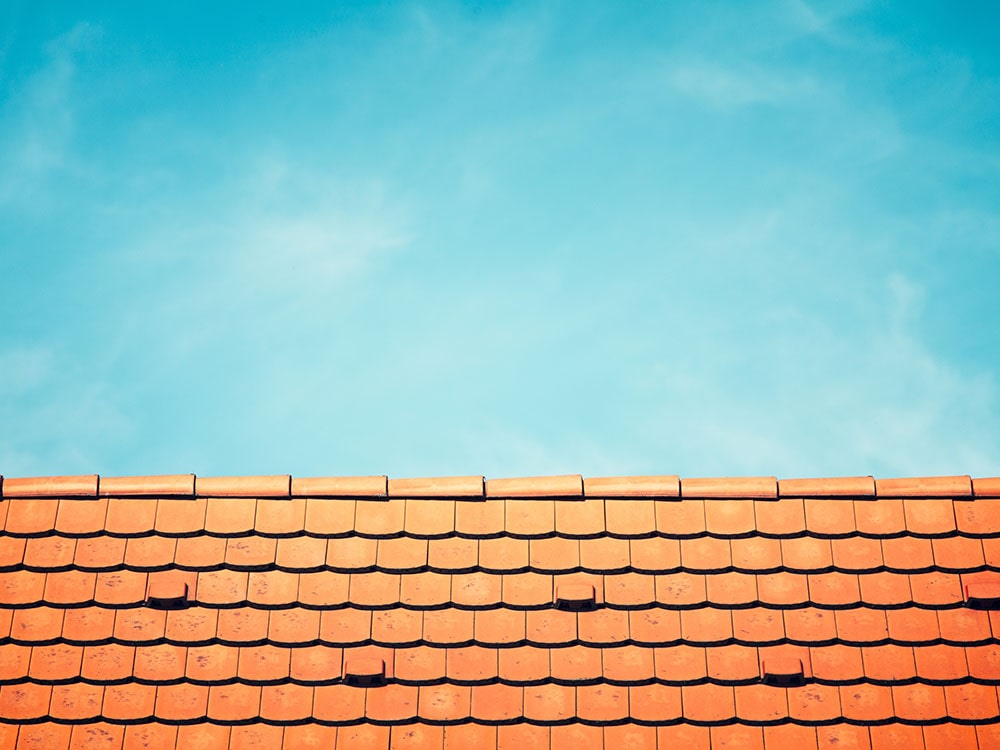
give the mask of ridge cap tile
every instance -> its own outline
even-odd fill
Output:
[[[486,498],[519,499],[546,498],[582,498],[584,493],[583,486],[583,476],[578,474],[492,479],[487,479],[485,490]]]
[[[649,475],[641,476],[587,477],[583,479],[584,491],[584,496],[588,498],[680,498],[680,479],[678,475]]]
[[[102,497],[172,497],[176,496],[191,497],[195,496],[195,474],[188,474],[112,477],[99,477],[98,494]]]
[[[819,478],[778,479],[778,495],[782,498],[789,497],[812,498],[839,497],[859,498],[866,497],[875,498],[875,481],[874,476]]]
[[[773,476],[746,476],[736,477],[680,478],[680,492],[682,498],[703,499],[778,499],[778,479]]]
[[[974,497],[1000,498],[1000,477],[985,477],[983,478],[973,478],[972,483],[973,493]]]
[[[98,491],[98,475],[94,474],[84,475],[57,476],[14,478],[7,477],[3,479],[2,488],[4,498],[27,498],[97,497]]]
[[[485,478],[480,475],[388,479],[388,497],[393,498],[433,499],[468,498],[481,499],[485,497]]]
[[[968,475],[950,476],[910,477],[875,479],[876,497],[907,498],[942,498],[971,497],[973,493],[972,478]]]
[[[228,476],[195,477],[195,494],[200,497],[223,498],[291,498],[291,475]]]
[[[319,498],[339,498],[352,499],[362,497],[372,497],[383,498],[388,496],[387,484],[388,480],[387,475],[373,475],[369,476],[345,477],[291,477],[291,496],[296,497]]]

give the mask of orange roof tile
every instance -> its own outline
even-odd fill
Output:
[[[141,747],[405,748],[512,747],[758,748],[993,748],[1000,737],[1000,479],[962,477],[793,479],[563,476],[492,480],[475,477],[420,478],[178,477],[5,479],[0,487],[0,748]]]

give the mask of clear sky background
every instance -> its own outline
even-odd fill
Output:
[[[0,3],[0,474],[155,473],[421,476],[471,473],[496,477],[553,473],[820,476],[847,475],[1000,474],[1000,55],[995,4],[927,2],[561,3],[288,4],[205,3]]]

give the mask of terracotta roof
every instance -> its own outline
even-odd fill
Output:
[[[570,476],[487,480],[480,476],[432,479],[245,477],[181,477],[2,479],[0,507],[0,749],[391,748],[742,748],[757,749],[1000,748],[1000,478],[794,479]]]

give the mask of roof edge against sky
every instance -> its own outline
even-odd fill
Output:
[[[750,477],[681,478],[676,475],[654,475],[586,478],[576,475],[490,479],[480,476],[409,478],[390,479],[386,475],[354,477],[293,477],[289,475],[255,476],[199,477],[193,474],[125,477],[104,477],[93,475],[14,478],[0,477],[0,498],[174,497],[230,497],[286,499],[312,497],[390,499],[394,498],[489,499],[548,498],[572,499],[601,498],[718,499],[843,498],[1000,498],[1000,477],[973,478],[968,475],[877,479],[870,476],[794,479]]]

